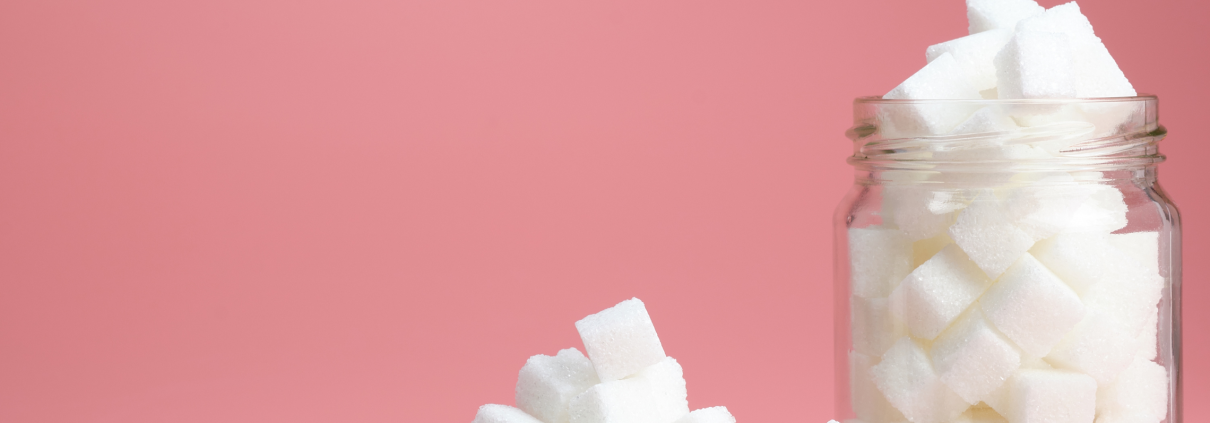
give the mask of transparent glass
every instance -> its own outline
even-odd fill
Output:
[[[835,213],[835,325],[836,413],[839,420],[872,423],[1006,422],[1133,423],[1181,423],[1180,289],[1181,285],[1179,212],[1158,184],[1156,167],[1164,159],[1156,147],[1167,132],[1158,123],[1156,96],[1068,100],[886,100],[870,97],[855,100],[855,125],[847,133],[854,143],[855,184]]]

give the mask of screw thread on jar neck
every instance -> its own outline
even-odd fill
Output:
[[[1154,167],[1165,159],[1158,151],[1158,143],[1167,133],[1158,123],[1157,99],[1154,95],[1124,98],[1061,100],[884,100],[880,98],[860,98],[855,101],[855,125],[846,133],[854,143],[854,154],[847,161],[857,169],[858,179],[876,183],[942,184],[987,186],[1045,180],[1046,175],[1060,172],[1073,175],[1076,182],[1098,182],[1154,178]]]

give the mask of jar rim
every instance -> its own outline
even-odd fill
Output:
[[[854,99],[854,104],[952,104],[977,105],[1067,105],[1110,103],[1149,102],[1154,102],[1158,100],[1158,96],[1154,94],[1141,93],[1135,96],[1129,97],[1074,98],[1021,99],[886,99],[881,96],[862,96]]]

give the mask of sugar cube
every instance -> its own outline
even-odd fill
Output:
[[[1097,39],[1095,43],[1090,43],[1085,49],[1079,49],[1074,52],[1078,77],[1076,81],[1076,93],[1079,98],[1130,97],[1138,94],[1120,69],[1106,47]],[[1096,110],[1095,104],[1092,110]]]
[[[911,242],[902,232],[892,229],[866,228],[852,228],[848,230],[851,288],[855,296],[866,298],[886,297],[894,288],[911,270]]]
[[[507,405],[487,404],[480,407],[472,423],[542,423],[541,421],[527,414],[521,410]]]
[[[1032,0],[966,0],[970,35],[996,29],[1014,29],[1020,20],[1044,13],[1045,9]]]
[[[999,393],[1003,396],[990,405],[1010,422],[1019,423],[1092,423],[1096,412],[1097,382],[1087,375],[1075,372],[1055,370],[1021,369],[1005,383],[1005,388]]]
[[[1028,185],[1012,189],[1005,200],[1006,212],[1013,224],[1037,241],[1047,238],[1068,227],[1075,209],[1084,203],[1091,191],[1071,184],[1075,179],[1069,174],[1060,172],[1047,174]]]
[[[569,405],[570,423],[664,423],[673,422],[689,413],[686,388],[681,367],[675,360],[668,357],[628,378],[600,383],[572,399]]]
[[[1161,365],[1142,359],[1137,359],[1122,372],[1115,381],[1099,389],[1097,393],[1097,414],[1096,423],[1159,423],[1168,415],[1168,404],[1169,382],[1166,369]]]
[[[851,315],[853,350],[875,356],[881,356],[893,343],[906,334],[906,327],[894,317],[890,309],[889,300],[885,298],[863,298],[855,296],[851,298]]]
[[[673,421],[689,412],[686,384],[682,368],[675,359],[668,357],[657,364],[644,369],[635,377],[648,380],[652,389],[652,398],[658,406],[659,421]]]
[[[586,317],[575,323],[577,329],[600,380],[606,382],[621,379],[659,362],[666,356],[649,315],[642,301],[636,298],[632,298],[600,312]]]
[[[1053,273],[1031,255],[1026,253],[1006,271],[999,281],[992,285],[980,300],[980,307],[995,327],[1029,355],[1043,357],[1074,327],[1082,320],[1085,314],[1085,308],[1078,295]]]
[[[971,82],[977,90],[981,91],[996,88],[996,70],[993,61],[996,54],[1012,37],[1013,33],[1011,29],[993,29],[933,45],[926,49],[926,60],[931,61],[948,52],[963,66],[967,68],[968,75],[971,75]]]
[[[736,419],[729,412],[726,407],[718,406],[720,407],[712,407],[695,410],[675,422],[676,423],[736,423]]]
[[[1152,273],[1141,265],[1133,261],[1115,263],[1109,274],[1111,276],[1088,288],[1081,297],[1088,309],[1101,311],[1116,318],[1124,324],[1123,328],[1133,336],[1137,336],[1150,315],[1155,313],[1156,307],[1162,296],[1165,281],[1158,274]]]
[[[1125,227],[1128,223],[1126,215],[1127,209],[1122,193],[1115,187],[1107,185],[1093,184],[1081,184],[1080,188],[1088,191],[1085,201],[1073,211],[1069,227],[1065,228],[1063,232],[1088,232],[1109,233]]]
[[[985,399],[1004,383],[1020,366],[1020,355],[1015,346],[995,330],[976,306],[970,310],[953,325],[947,329],[934,341],[931,350],[933,364],[942,381],[969,404],[976,404]]]
[[[1073,98],[1077,96],[1074,56],[1067,35],[1062,33],[1034,31],[1018,31],[996,56],[994,60],[996,71],[998,93],[1001,98],[1030,99],[1063,98]]]
[[[1101,41],[1094,33],[1092,25],[1082,13],[1075,1],[1053,7],[1038,15],[1020,21],[1017,27],[1017,32],[1039,32],[1062,33],[1068,38],[1074,60],[1076,96],[1080,98],[1125,97],[1136,95],[1135,91]]]
[[[908,337],[904,337],[893,346],[883,357],[879,364],[870,369],[875,384],[891,403],[912,423],[937,423],[950,421],[956,418],[968,408],[969,404],[942,382],[924,348],[917,342]]]
[[[882,97],[886,99],[903,99],[916,100],[939,99],[982,99],[979,90],[971,82],[972,72],[959,63],[951,54],[943,53],[899,85]],[[884,126],[888,123],[887,132],[894,132],[886,135],[905,137],[946,134],[973,113],[976,107],[956,107],[952,104],[930,103],[900,103],[883,109],[889,114],[883,118]]]
[[[879,363],[879,358],[856,352],[850,352],[849,356],[850,374],[850,397],[853,410],[859,419],[871,423],[893,423],[902,422],[906,420],[902,413],[891,404],[873,381],[870,369]]]
[[[1061,233],[1038,243],[1029,251],[1033,256],[1078,293],[1083,293],[1090,287],[1106,279],[1114,278],[1113,271],[1120,263],[1133,261],[1130,257],[1120,251],[1115,249],[1109,244],[1107,235],[1095,233]]]
[[[992,281],[955,245],[951,244],[909,274],[892,293],[890,298],[892,313],[905,324],[912,335],[924,339],[933,339],[938,335],[991,285]]]
[[[1115,377],[1132,362],[1139,348],[1136,342],[1137,333],[1131,333],[1124,324],[1113,316],[1097,310],[1090,310],[1082,321],[1057,344],[1044,359],[1057,368],[1069,369],[1087,374],[1102,384],[1112,382]]]
[[[890,216],[890,220],[912,241],[932,238],[944,233],[955,219],[955,212],[965,207],[969,199],[965,198],[965,193],[956,190],[938,189],[912,185],[894,185],[885,187],[883,194],[883,216]]]
[[[1118,234],[1110,234],[1108,238],[1108,243],[1117,249],[1126,253],[1142,264],[1153,273],[1159,274],[1159,247],[1158,232],[1150,231],[1138,232]]]
[[[574,348],[560,350],[556,356],[537,355],[529,358],[518,374],[515,402],[517,407],[547,423],[568,423],[569,417],[567,411],[568,405],[572,398],[582,393],[599,382],[592,363],[579,351]]]
[[[1000,202],[995,197],[991,190],[982,190],[970,205],[960,212],[954,225],[949,228],[948,233],[955,242],[978,266],[991,279],[997,278],[1032,246],[1034,242],[1032,237],[1011,223]]]

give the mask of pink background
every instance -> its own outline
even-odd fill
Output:
[[[646,300],[668,351],[686,367],[692,408],[725,404],[744,422],[822,422],[831,416],[830,214],[851,182],[846,137],[852,97],[884,93],[923,64],[925,46],[966,34],[961,0],[820,2],[480,0],[378,1],[207,0],[194,2],[9,0],[0,3],[0,422],[469,422],[480,403],[511,403],[516,372],[528,356],[580,345],[573,321],[634,295]],[[1200,1],[1086,1],[1083,8],[1138,89],[1161,96],[1162,121],[1170,130],[1161,180],[1185,213],[1187,422],[1210,420],[1209,306],[1210,201],[1206,197],[1207,111],[1210,81],[1210,6]]]

